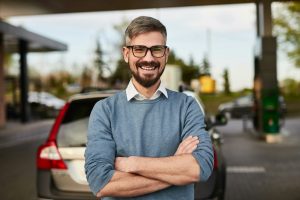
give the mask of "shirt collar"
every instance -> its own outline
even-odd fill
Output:
[[[143,95],[138,92],[132,82],[132,80],[131,79],[126,89],[127,102],[128,101],[129,101],[133,98],[137,99],[138,100],[143,100],[148,99],[143,96]],[[163,83],[161,82],[158,89],[156,91],[150,99],[154,99],[160,96],[161,92],[167,99],[168,97],[167,91]]]

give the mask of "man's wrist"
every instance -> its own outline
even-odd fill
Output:
[[[139,161],[141,157],[133,156],[132,156],[128,157],[128,159],[129,165],[132,167],[130,167],[128,172],[130,173],[134,173],[138,172],[139,166]]]

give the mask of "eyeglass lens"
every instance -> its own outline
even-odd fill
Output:
[[[128,46],[133,48],[132,49],[134,56],[141,58],[145,56],[146,56],[148,50],[150,50],[151,53],[153,57],[159,58],[164,56],[166,48],[168,47],[161,45],[159,45],[153,46],[148,48],[148,47],[141,45],[136,45],[134,46]]]

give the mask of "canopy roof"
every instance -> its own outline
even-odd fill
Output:
[[[58,51],[63,51],[67,50],[67,45],[49,38],[43,36],[29,31],[21,27],[18,27],[14,26],[2,21],[0,21],[0,31],[4,36],[4,47],[6,52],[18,52],[19,50],[19,40],[23,40],[28,42],[28,51],[33,52],[39,52]]]
[[[37,0],[0,0],[0,18],[5,18],[13,16],[27,15],[50,14],[82,12],[101,11],[123,10],[136,9],[155,8],[176,7],[191,6],[210,5],[233,4],[263,2],[288,1],[286,0],[109,0],[111,1],[103,0]]]

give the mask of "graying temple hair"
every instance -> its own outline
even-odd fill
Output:
[[[131,40],[132,39],[137,36],[141,34],[151,32],[156,31],[161,33],[165,39],[165,43],[167,39],[167,34],[166,27],[158,20],[154,18],[146,16],[141,16],[136,18],[130,23],[125,32],[125,44],[128,45],[130,44]]]

